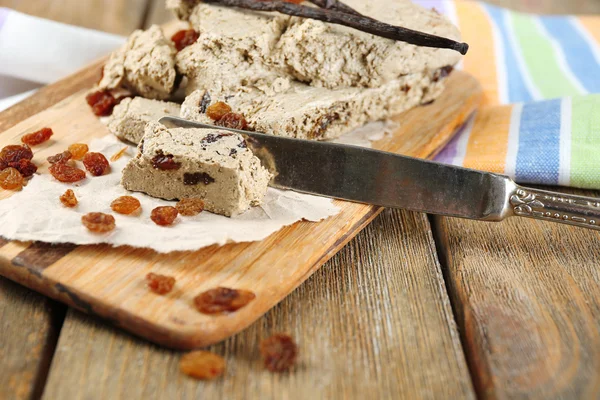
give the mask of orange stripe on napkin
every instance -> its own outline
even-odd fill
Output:
[[[483,87],[484,91],[483,105],[494,105],[499,104],[498,79],[495,52],[494,40],[491,22],[488,16],[480,5],[474,2],[466,1],[455,1],[458,20],[463,39],[465,42],[469,43],[470,47],[469,52],[463,59],[464,70],[476,77]]]
[[[501,106],[485,107],[479,110],[476,116],[467,147],[463,165],[464,167],[498,173],[504,173],[506,161],[508,144],[508,140],[512,111],[512,106]]]
[[[596,41],[599,46],[600,44],[600,18],[596,16],[577,16],[581,24],[590,34]]]

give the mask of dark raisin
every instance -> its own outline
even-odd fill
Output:
[[[272,372],[282,372],[287,370],[294,365],[298,354],[298,348],[294,341],[289,335],[283,334],[276,334],[260,342],[260,352],[264,359],[265,367]]]
[[[217,288],[206,291],[194,298],[195,307],[202,313],[207,314],[221,314],[236,311],[251,302],[256,296],[253,292],[245,290],[240,290],[221,287],[217,287]]]
[[[63,152],[47,158],[47,160],[50,164],[54,164],[60,162],[65,162],[71,159],[72,157],[72,153],[68,150],[67,150]]]
[[[406,84],[401,87],[401,91],[405,93],[409,92],[411,90],[411,86]]]
[[[83,158],[83,163],[88,172],[94,176],[102,176],[110,169],[109,162],[103,154],[94,152],[87,152]]]
[[[447,77],[453,72],[454,68],[453,66],[445,66],[436,71],[433,78],[433,82],[438,82],[439,80]]]
[[[319,138],[323,136],[326,132],[330,125],[335,121],[340,119],[340,114],[336,113],[331,114],[323,115],[317,122],[308,136],[311,139]]]
[[[245,139],[242,138],[242,139],[238,145],[239,148],[243,148],[243,149],[247,148],[247,144]]]
[[[220,119],[215,123],[215,125],[233,129],[243,130],[247,128],[247,122],[245,118],[242,114],[234,113],[231,112],[226,114]]]
[[[33,153],[31,149],[26,145],[8,145],[3,148],[0,152],[0,159],[2,159],[7,163],[17,162],[22,159],[31,160],[33,157]]]
[[[37,170],[37,166],[30,161],[31,160],[22,159],[17,162],[9,163],[8,162],[8,166],[16,169],[21,173],[23,177],[29,177],[33,175]]]
[[[172,36],[171,40],[173,41],[178,52],[189,46],[193,44],[197,41],[199,37],[199,33],[192,29],[187,30],[181,30],[177,32]]]
[[[50,139],[53,134],[52,129],[48,128],[42,128],[41,130],[28,134],[24,135],[21,139],[22,142],[30,146],[38,145],[45,142]]]
[[[97,91],[87,95],[86,100],[88,104],[92,109],[96,116],[107,116],[111,115],[114,108],[118,102],[114,97],[109,91]]]
[[[230,151],[229,157],[230,156],[232,157],[237,154],[237,150],[234,148],[233,147]]]
[[[165,155],[160,149],[152,159],[152,164],[155,169],[166,170],[176,170],[181,167],[181,163],[174,161],[174,156],[169,154]]]
[[[200,113],[205,114],[211,102],[211,97],[209,92],[207,91],[206,91],[203,96],[200,103]]]
[[[184,185],[196,185],[202,182],[205,185],[207,185],[215,182],[215,179],[213,178],[208,174],[204,172],[199,172],[197,173],[185,173],[184,176]]]
[[[221,133],[216,135],[214,134],[207,134],[201,141],[201,143],[206,144],[213,143],[224,137],[231,136],[234,134],[226,133]]]

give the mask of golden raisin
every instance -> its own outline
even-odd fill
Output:
[[[22,176],[26,178],[32,176],[37,170],[37,166],[30,161],[31,160],[22,159],[17,162],[8,163],[7,166],[10,167],[17,169],[22,175]]]
[[[67,150],[49,157],[47,157],[47,161],[51,164],[53,164],[61,162],[65,162],[71,159],[72,155],[70,151]]]
[[[227,104],[223,102],[216,102],[208,107],[206,111],[207,116],[214,120],[214,121],[218,121],[226,115],[232,111],[231,107]]]
[[[155,293],[162,295],[166,294],[171,292],[176,282],[175,278],[168,276],[153,273],[149,273],[146,277],[148,287]]]
[[[91,152],[87,152],[83,158],[83,163],[88,172],[94,176],[101,176],[105,174],[109,169],[109,162],[103,154],[99,153]]]
[[[140,201],[134,197],[130,196],[121,196],[113,201],[111,204],[111,209],[116,212],[120,214],[129,215],[135,212],[140,209],[141,205]]]
[[[86,178],[86,172],[76,167],[71,166],[66,163],[62,162],[58,162],[49,166],[49,171],[53,177],[61,182],[68,183],[72,183],[80,181]]]
[[[220,119],[214,125],[235,129],[242,130],[246,129],[248,125],[246,119],[242,114],[234,113],[231,112],[226,114]]]
[[[126,146],[120,150],[116,153],[111,156],[110,161],[113,162],[117,161],[118,160],[125,154],[128,149],[128,146]]]
[[[30,148],[26,145],[8,145],[3,148],[0,152],[0,159],[7,163],[17,162],[21,160],[21,159],[32,160],[33,156],[33,153]]]
[[[198,198],[187,198],[179,201],[175,206],[179,214],[186,216],[194,216],[200,214],[204,210],[205,204],[203,200]]]
[[[72,208],[78,205],[78,201],[73,191],[74,190],[68,189],[64,194],[60,196],[60,200],[62,204],[66,207]]]
[[[81,220],[83,225],[90,231],[96,233],[105,233],[114,230],[116,226],[115,223],[115,218],[111,215],[97,212],[93,212],[82,216]]]
[[[220,355],[205,351],[196,351],[183,355],[180,361],[180,371],[189,376],[196,378],[196,379],[207,380],[216,378],[222,375],[225,369],[226,364],[224,359]]]
[[[192,29],[187,30],[181,30],[177,32],[172,36],[171,40],[173,41],[178,52],[185,48],[193,44],[197,41],[199,37],[199,33]]]
[[[217,288],[206,291],[194,298],[195,307],[202,313],[207,314],[221,314],[235,311],[245,306],[253,300],[256,296],[253,292],[245,290],[239,290],[222,287],[217,287]]]
[[[21,139],[22,142],[30,146],[38,145],[45,142],[50,139],[53,134],[52,129],[48,128],[42,128],[41,130],[28,134],[24,135]]]
[[[88,146],[86,144],[76,143],[74,144],[73,144],[68,147],[68,151],[72,154],[72,158],[75,160],[81,160],[89,150]]]
[[[107,116],[111,115],[113,110],[115,106],[118,102],[114,97],[109,91],[97,91],[87,95],[86,100],[88,104],[92,109],[93,113],[97,116]]]
[[[264,359],[265,367],[272,372],[282,372],[287,370],[294,365],[298,354],[298,349],[294,341],[289,335],[283,334],[276,334],[260,342],[260,351]]]
[[[176,208],[169,206],[165,206],[161,207],[158,207],[152,210],[151,216],[152,221],[156,224],[161,226],[165,226],[172,225],[176,218],[177,218],[178,212]]]
[[[9,167],[0,171],[0,188],[7,190],[12,190],[17,191],[22,189],[24,183],[24,179],[20,172],[16,168]]]

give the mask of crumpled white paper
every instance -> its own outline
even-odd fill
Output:
[[[121,171],[137,150],[131,146],[125,155],[111,165],[111,172],[101,177],[89,177],[78,184],[64,184],[57,181],[48,173],[35,175],[23,190],[0,202],[0,236],[10,240],[32,240],[55,243],[94,244],[105,243],[115,246],[126,245],[151,249],[163,253],[175,251],[190,251],[216,244],[221,245],[231,242],[246,242],[262,240],[284,227],[301,220],[316,222],[337,214],[339,210],[330,199],[288,191],[283,191],[270,188],[262,206],[254,208],[235,218],[229,218],[206,212],[194,217],[179,216],[174,225],[167,227],[156,226],[150,219],[151,210],[158,206],[174,205],[174,202],[163,201],[140,193],[130,193],[120,186]],[[116,220],[116,230],[106,234],[95,234],[88,231],[81,223],[81,217],[89,212],[102,212],[112,214]],[[113,200],[124,195],[132,195],[141,201],[143,212],[134,216],[125,216],[112,212],[110,205]],[[126,145],[111,136],[91,141],[90,151],[102,152],[108,159]],[[60,204],[59,197],[71,187],[79,201],[77,208],[69,209]]]

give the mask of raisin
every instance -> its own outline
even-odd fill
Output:
[[[199,37],[199,33],[192,29],[187,30],[181,30],[177,32],[173,35],[171,39],[174,43],[178,52],[189,46],[193,44],[197,41]]]
[[[110,161],[113,162],[117,161],[118,160],[125,154],[128,149],[128,146],[126,146],[111,156]]]
[[[72,154],[72,158],[75,160],[81,160],[89,150],[88,146],[86,144],[76,143],[74,144],[73,144],[68,147],[68,151]]]
[[[213,379],[222,375],[225,369],[225,361],[220,355],[205,351],[195,351],[182,356],[180,363],[180,371],[189,376],[203,380]]]
[[[47,161],[51,164],[59,163],[63,163],[71,159],[72,157],[72,153],[68,150],[67,150],[63,152],[47,158]]]
[[[169,206],[165,206],[161,207],[158,207],[152,210],[151,216],[152,221],[161,226],[165,226],[172,225],[178,215],[178,212],[176,208]]]
[[[242,139],[238,145],[239,148],[246,148],[248,147],[245,139],[242,138]]]
[[[447,65],[449,66],[447,66],[443,67],[436,71],[432,80],[433,82],[437,82],[441,79],[448,77],[453,71],[455,67]]]
[[[42,128],[41,130],[28,134],[24,135],[21,139],[22,143],[32,146],[38,145],[45,142],[50,139],[53,134],[52,129],[48,128]]]
[[[87,152],[83,158],[83,163],[88,172],[94,176],[101,176],[109,170],[109,162],[103,154],[99,153],[91,152]]]
[[[298,354],[298,349],[293,339],[289,335],[281,334],[276,334],[260,342],[260,351],[264,359],[265,367],[272,372],[282,372],[287,370],[294,365]]]
[[[176,281],[175,278],[168,276],[151,273],[149,273],[146,277],[148,287],[155,293],[162,295],[166,294],[172,291]]]
[[[401,91],[405,93],[409,92],[411,90],[411,86],[407,84],[406,84],[401,87]]]
[[[71,183],[80,181],[86,178],[85,171],[62,162],[58,162],[50,166],[49,171],[54,178],[61,182],[67,183]]]
[[[0,171],[3,170],[8,167],[8,161],[7,163],[4,159],[0,158]]]
[[[220,119],[216,123],[216,125],[228,128],[243,130],[247,128],[247,122],[245,118],[242,114],[234,113],[231,112],[226,114]]]
[[[185,216],[195,216],[201,213],[204,209],[205,204],[203,200],[198,198],[186,198],[181,200],[176,204],[176,208],[179,214]]]
[[[60,196],[60,200],[62,204],[66,207],[72,208],[78,205],[78,201],[73,191],[74,190],[68,189],[64,194]]]
[[[0,151],[0,159],[2,159],[7,163],[17,162],[22,159],[32,160],[33,156],[33,153],[30,148],[26,145],[9,145],[5,147]]]
[[[17,162],[9,163],[8,162],[8,166],[17,169],[22,175],[24,178],[31,177],[37,170],[37,166],[29,160],[23,159],[22,159]]]
[[[134,197],[130,196],[123,196],[114,200],[111,204],[111,209],[115,212],[121,214],[128,215],[132,214],[140,209],[141,205],[140,201]]]
[[[17,191],[22,189],[24,183],[24,179],[20,172],[17,169],[10,167],[3,169],[0,173],[0,188],[7,190],[13,190]]]
[[[207,109],[211,102],[211,96],[209,92],[207,91],[206,91],[203,96],[200,103],[200,113],[206,113]]]
[[[165,155],[160,149],[152,159],[152,164],[155,169],[166,170],[176,170],[181,167],[181,163],[176,162],[173,160],[174,156],[172,155]]]
[[[229,156],[232,157],[237,154],[237,150],[234,148],[230,149],[230,151]]]
[[[208,107],[206,111],[207,116],[214,120],[214,121],[218,121],[223,118],[226,114],[231,113],[232,109],[229,105],[223,102],[216,102]]]
[[[97,91],[87,95],[86,100],[89,105],[96,116],[107,116],[111,115],[114,108],[117,103],[118,103],[114,96],[108,91]]]
[[[185,173],[184,176],[184,185],[195,185],[201,182],[205,185],[207,185],[215,182],[215,179],[213,178],[208,174],[203,172],[198,172],[200,173]]]
[[[111,215],[97,212],[93,212],[82,216],[81,220],[83,225],[90,231],[96,233],[105,233],[111,231],[115,229],[115,218]]]
[[[309,134],[309,139],[313,139],[322,137],[326,132],[326,131],[332,123],[340,119],[340,115],[337,113],[332,113],[334,114],[329,114],[321,116]]]
[[[230,136],[234,135],[230,133],[221,133],[216,135],[214,134],[207,134],[201,141],[202,144],[206,144],[213,143],[224,137]]]
[[[254,293],[250,291],[219,287],[202,293],[193,299],[196,307],[201,313],[208,314],[221,314],[235,311],[245,306],[249,303],[256,297]]]

